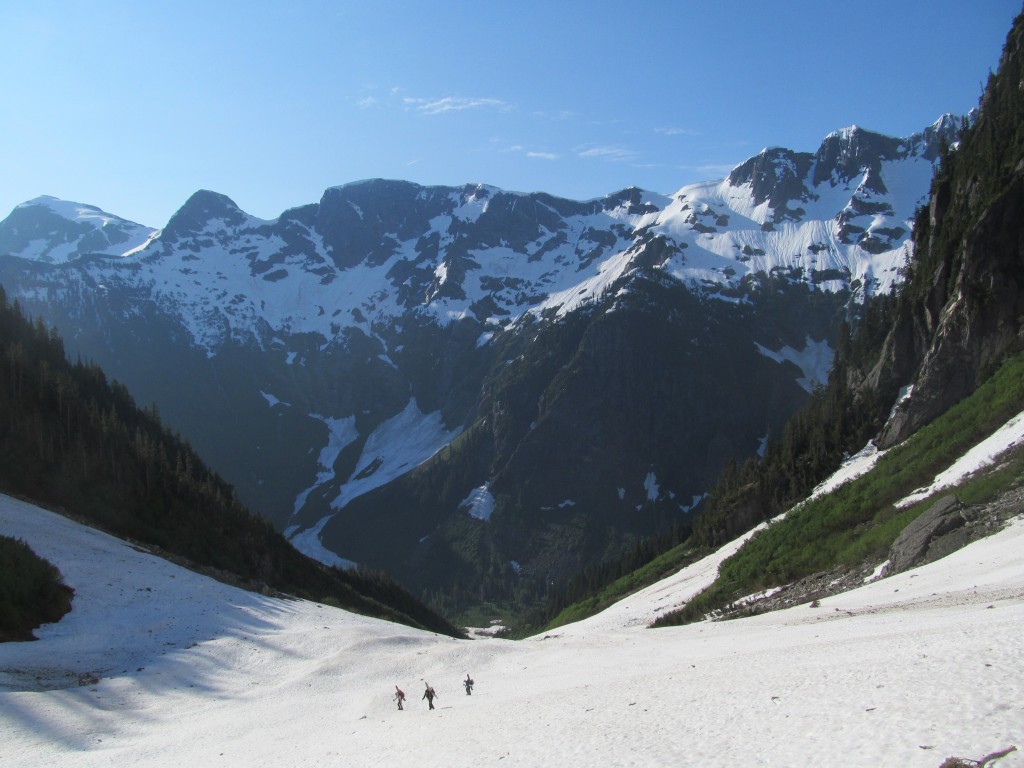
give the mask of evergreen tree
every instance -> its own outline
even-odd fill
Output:
[[[96,365],[68,362],[61,339],[41,322],[28,320],[0,287],[0,489],[76,517],[120,537],[146,544],[254,589],[272,589],[318,600],[327,600],[348,609],[454,635],[463,634],[383,574],[330,569],[300,554],[265,520],[251,513],[238,501],[232,488],[206,466],[190,447],[161,425],[157,411],[139,409],[125,386],[109,381]]]

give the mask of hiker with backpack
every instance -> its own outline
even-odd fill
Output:
[[[426,699],[430,710],[434,709],[433,701],[435,697],[438,697],[436,693],[429,683],[425,683],[426,688],[423,695],[421,699]]]
[[[396,684],[395,689],[394,699],[397,703],[398,710],[403,710],[403,703],[406,696],[404,692]]]
[[[468,673],[467,674],[466,678],[463,682],[465,689],[467,695],[471,695],[474,682]]]

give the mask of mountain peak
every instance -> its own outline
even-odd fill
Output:
[[[42,195],[18,205],[15,210],[24,209],[42,209],[47,212],[69,221],[80,221],[93,220],[96,225],[102,226],[112,221],[126,221],[121,218],[105,212],[97,206],[62,199],[48,195]]]
[[[799,153],[780,147],[770,147],[763,150],[757,155],[736,166],[726,180],[731,187],[738,187],[746,184],[750,185],[753,204],[760,205],[767,200],[773,210],[780,212],[785,211],[787,201],[799,199],[805,194],[803,183],[810,166],[812,156],[808,153]]]
[[[843,128],[833,131],[826,135],[824,142],[834,138],[843,141],[852,141],[861,134],[870,133],[874,133],[856,124],[852,124]]]
[[[937,132],[942,132],[950,130],[955,130],[959,128],[962,121],[962,117],[951,113],[943,113],[926,131],[931,130]],[[973,114],[977,110],[972,110]]]
[[[588,530],[642,532],[689,514],[725,458],[752,452],[806,394],[795,360],[824,362],[829,353],[820,343],[832,316],[851,299],[890,290],[906,260],[909,222],[927,189],[931,171],[901,138],[892,140],[858,129],[834,134],[835,162],[864,158],[854,177],[829,174],[820,186],[813,185],[815,155],[778,148],[766,150],[750,163],[745,183],[701,182],[666,198],[633,186],[586,202],[482,186],[426,186],[406,181],[374,179],[328,188],[319,201],[266,222],[247,215],[228,197],[206,189],[194,193],[138,258],[84,260],[79,269],[48,269],[0,258],[6,290],[28,310],[69,328],[83,357],[103,362],[145,402],[178,403],[175,427],[199,438],[244,498],[269,511],[310,554],[396,570],[415,560],[426,565],[402,573],[424,589],[446,589],[453,566],[446,553],[463,549],[466,514],[459,502],[492,481],[496,524],[520,502],[526,519],[558,532],[586,508]],[[564,576],[581,563],[559,532],[519,541],[497,535],[494,562],[517,562],[527,577]],[[711,388],[689,374],[718,366],[727,346],[724,383]],[[728,409],[729,434],[690,414]],[[614,454],[597,462],[584,446],[618,437]],[[408,481],[410,471],[435,454],[440,468]],[[558,456],[580,468],[567,483]],[[798,303],[774,317],[781,296]],[[772,360],[758,348],[793,350]],[[894,161],[867,152],[876,141]],[[595,537],[592,552],[618,544]],[[495,572],[494,589],[506,590],[505,577]],[[415,526],[398,518],[416,508]],[[629,408],[607,408],[608,395]],[[242,431],[224,431],[225,417]]]
[[[663,195],[653,193],[636,186],[630,186],[618,192],[607,195],[601,201],[603,210],[608,212],[620,209],[630,215],[641,215],[657,213],[668,203],[668,199]]]
[[[168,242],[174,242],[180,237],[197,234],[205,229],[210,221],[221,221],[230,226],[237,226],[246,222],[249,217],[226,195],[208,190],[202,189],[192,194],[182,206],[171,218],[163,231],[162,239]]]
[[[18,205],[0,224],[0,253],[14,255],[20,258],[51,263],[65,263],[85,254],[122,255],[147,242],[155,230],[108,213],[95,206],[61,199],[53,196],[43,195]]]
[[[219,217],[224,215],[231,216],[242,213],[234,201],[226,195],[211,190],[201,189],[191,195],[179,211],[179,214],[185,211],[195,212],[204,211],[209,213],[211,217]]]

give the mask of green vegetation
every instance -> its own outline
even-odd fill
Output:
[[[679,570],[699,556],[689,545],[689,527],[678,526],[664,535],[638,540],[624,555],[587,567],[564,587],[549,598],[546,604],[524,615],[511,633],[518,638],[577,621],[597,613],[618,600]]]
[[[693,621],[745,595],[786,583],[840,565],[852,565],[868,560],[881,561],[899,532],[929,505],[926,501],[905,509],[894,508],[894,503],[919,487],[929,484],[936,474],[1024,408],[1024,355],[1019,355],[1007,362],[976,392],[879,460],[872,472],[826,495],[803,503],[789,513],[784,520],[768,527],[722,564],[717,581],[681,610],[660,618],[657,627]],[[1024,459],[1016,454],[1004,469],[965,486],[965,499],[984,500],[1016,480]]]
[[[65,585],[57,568],[39,556],[24,542],[5,536],[0,536],[0,642],[33,640],[32,630],[43,624],[57,621],[71,609],[73,590]]]
[[[696,549],[685,543],[678,545],[656,557],[646,564],[617,579],[596,593],[563,609],[546,625],[545,630],[582,620],[599,612],[625,597],[678,571],[697,560],[707,552]]]
[[[880,347],[891,322],[894,300],[879,296],[862,307],[855,325],[843,323],[840,329],[836,358],[828,383],[814,391],[805,406],[786,422],[780,435],[769,442],[763,456],[753,456],[741,464],[733,462],[725,466],[693,524],[695,544],[712,549],[734,539],[761,522],[773,518],[808,495],[819,482],[838,468],[845,456],[861,448],[880,428],[897,393],[896,386],[886,383],[868,391],[857,391],[850,384],[849,371],[863,368]]]
[[[68,362],[61,339],[40,322],[30,323],[0,287],[0,490],[63,512],[113,534],[162,549],[195,565],[234,575],[234,580],[252,588],[268,587],[313,600],[329,601],[354,611],[454,635],[462,632],[428,609],[384,574],[330,569],[300,554],[263,519],[243,508],[228,484],[206,467],[192,449],[161,425],[157,412],[139,410],[126,389],[117,383],[109,383],[98,366]]]

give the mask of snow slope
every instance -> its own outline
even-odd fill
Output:
[[[520,642],[488,638],[460,641],[306,602],[262,597],[209,580],[74,522],[7,497],[0,497],[0,532],[18,537],[59,566],[76,593],[74,610],[60,622],[40,629],[38,642],[0,645],[0,764],[7,766],[376,766],[561,765],[840,766],[936,768],[950,755],[975,759],[1024,742],[1024,517],[1017,517],[1008,528],[939,561],[809,605],[735,621],[646,630],[651,618],[688,598],[712,580],[719,564],[740,542],[578,624]],[[430,712],[420,698],[426,680],[439,692],[438,709]],[[398,712],[390,698],[397,684],[409,695],[405,712]],[[1024,766],[1024,752],[1016,751],[995,763],[1003,768]],[[463,694],[459,682],[469,672],[477,682],[472,698]]]

